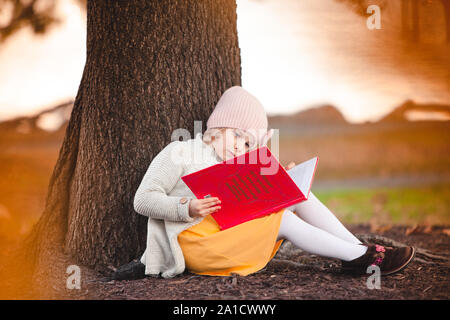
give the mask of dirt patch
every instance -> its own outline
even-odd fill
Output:
[[[188,272],[171,279],[149,277],[142,280],[101,282],[102,276],[87,270],[83,270],[81,290],[65,290],[51,298],[70,299],[221,299],[417,299],[450,299],[449,288],[450,271],[448,261],[429,259],[420,255],[401,272],[381,278],[381,289],[368,289],[366,283],[368,276],[353,276],[341,273],[338,260],[319,257],[302,252],[286,241],[272,261],[263,270],[248,276],[220,277],[200,276]],[[381,235],[449,258],[450,237],[441,231],[445,227],[434,226],[431,232],[406,234],[407,227],[396,226]],[[355,235],[370,235],[370,227],[366,225],[348,226]]]
[[[419,248],[416,258],[402,271],[392,275],[381,277],[381,289],[368,289],[366,282],[369,275],[355,276],[341,273],[339,260],[311,255],[296,248],[287,240],[266,267],[258,272],[245,277],[239,276],[225,277],[200,276],[188,272],[171,279],[149,277],[140,280],[126,281],[105,281],[105,276],[81,266],[81,289],[67,289],[66,284],[68,275],[63,267],[77,263],[66,257],[57,263],[52,263],[48,272],[57,276],[41,285],[40,290],[21,292],[11,296],[11,292],[2,298],[11,299],[78,299],[82,300],[99,299],[143,299],[157,300],[190,299],[197,300],[248,299],[252,300],[279,299],[297,300],[302,299],[435,299],[446,300],[450,298],[449,290],[450,268],[450,236],[445,232],[449,227],[435,226],[427,228],[424,233],[417,230],[411,233],[411,228],[396,226],[384,232],[381,236]],[[349,225],[349,229],[358,236],[373,236],[368,225]]]

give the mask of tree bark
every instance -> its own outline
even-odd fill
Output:
[[[402,34],[405,39],[409,39],[410,35],[409,24],[409,0],[400,0],[401,2],[401,14],[402,30]]]
[[[443,7],[445,16],[446,32],[446,39],[447,43],[450,43],[450,1],[448,0],[441,0]]]
[[[420,38],[420,12],[419,1],[417,0],[413,0],[412,3],[412,38],[413,42],[419,42]]]
[[[27,267],[41,277],[52,277],[56,271],[67,277],[63,263],[57,271],[48,266],[61,249],[79,263],[102,272],[113,266],[117,266],[139,256],[145,248],[146,228],[147,219],[134,212],[133,203],[134,195],[151,160],[170,141],[173,129],[184,128],[193,133],[194,120],[203,120],[203,131],[207,119],[221,95],[228,87],[241,84],[240,50],[238,44],[236,21],[236,4],[234,0],[170,1],[153,0],[103,1],[87,2],[87,58],[82,78],[70,120],[56,166],[50,180],[44,212],[26,242],[23,258],[27,259]]]

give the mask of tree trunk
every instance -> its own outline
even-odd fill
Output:
[[[401,14],[402,30],[402,34],[405,39],[409,39],[410,35],[409,24],[409,0],[401,0]]]
[[[420,14],[419,1],[417,0],[412,0],[412,38],[413,42],[419,42],[420,38]]]
[[[44,212],[27,240],[26,251],[27,266],[43,277],[52,277],[56,271],[67,278],[65,266],[61,265],[58,270],[47,267],[61,248],[79,263],[103,272],[110,266],[117,266],[140,256],[145,248],[146,228],[147,219],[134,212],[133,203],[134,195],[151,160],[170,141],[173,129],[184,128],[193,133],[194,120],[202,120],[204,130],[206,121],[223,91],[231,85],[241,85],[240,51],[238,44],[236,21],[236,4],[233,0],[176,1],[119,0],[115,1],[87,1],[87,58],[81,82],[59,157],[50,181]]]
[[[446,39],[447,43],[450,43],[450,1],[448,0],[441,0],[444,10],[445,17],[446,31]]]

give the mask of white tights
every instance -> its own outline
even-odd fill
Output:
[[[310,191],[309,199],[285,209],[279,230],[278,239],[286,239],[290,241],[297,247],[307,252],[321,256],[349,261],[362,256],[366,251],[368,247],[361,245],[360,241],[348,230],[344,226],[328,208]]]

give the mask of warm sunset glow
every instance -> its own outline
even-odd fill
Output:
[[[242,59],[242,84],[261,100],[269,113],[292,113],[318,104],[329,103],[335,105],[344,115],[348,121],[359,122],[366,120],[377,120],[409,98],[417,102],[450,104],[450,94],[446,83],[430,83],[430,77],[424,77],[412,71],[422,67],[408,65],[407,72],[396,69],[396,63],[387,61],[387,55],[399,55],[388,47],[397,45],[377,30],[367,30],[366,19],[358,16],[341,3],[334,0],[308,0],[258,1],[238,0],[238,28]],[[398,18],[398,13],[386,11],[386,15]]]
[[[22,115],[35,113],[74,98],[78,89],[85,61],[86,23],[80,8],[69,0],[58,1],[58,12],[63,22],[61,25],[53,27],[50,32],[43,37],[33,35],[29,29],[21,30],[0,47],[0,121]]]
[[[450,0],[250,0],[165,2],[161,0],[98,1],[92,0],[0,0],[0,300],[155,300],[167,315],[207,315],[222,308],[190,307],[176,300],[255,300],[258,308],[258,300],[353,299],[448,300],[450,249]],[[249,166],[221,166],[220,159],[226,160],[243,153],[227,143],[228,155],[223,155],[220,138],[204,139],[203,148],[192,148],[191,134],[168,135],[167,128],[202,112],[203,104],[174,104],[156,98],[154,90],[141,90],[155,79],[181,96],[187,94],[168,79],[179,65],[187,72],[186,85],[197,95],[221,94],[209,87],[240,84],[262,102],[268,116],[268,133],[261,146],[267,146],[281,166],[259,153],[261,171],[251,157]],[[219,120],[218,126],[244,128],[266,126],[265,121],[250,121],[262,113],[245,94],[238,93],[229,99],[241,110]],[[227,226],[208,208],[217,206],[232,214],[225,219],[248,216]],[[173,50],[186,46],[185,60],[167,64]],[[204,177],[200,192],[188,182],[191,175]],[[205,59],[217,63],[214,68],[193,69]],[[194,58],[184,40],[196,46],[193,51],[213,55]],[[281,309],[275,304],[259,313],[277,315]],[[246,313],[252,305],[245,304],[230,314]],[[161,75],[148,70],[168,66]],[[236,78],[226,61],[242,76]],[[212,79],[214,83],[202,83],[204,77]],[[202,85],[191,86],[192,77]],[[157,301],[170,300],[174,307]],[[272,180],[274,172],[284,179]],[[235,64],[240,52],[241,66]],[[200,127],[194,123],[194,136]],[[209,201],[218,198],[222,204]]]
[[[291,113],[325,103],[335,105],[348,121],[357,122],[368,120],[377,120],[408,99],[421,103],[433,103],[450,104],[450,94],[446,81],[438,81],[445,75],[443,70],[433,70],[424,66],[414,65],[415,61],[404,61],[407,68],[401,69],[397,63],[410,54],[391,50],[398,45],[394,40],[386,38],[386,34],[379,30],[367,30],[365,18],[357,15],[345,5],[334,0],[269,0],[263,1],[237,0],[238,33],[242,59],[242,85],[260,99],[269,114]],[[0,121],[20,115],[31,114],[74,98],[77,92],[85,60],[86,23],[80,8],[70,0],[60,0],[57,6],[64,23],[54,29],[44,37],[33,36],[29,30],[22,30],[3,45],[0,49]],[[395,12],[387,11],[386,15],[395,16]]]
[[[411,110],[404,113],[407,120],[414,121],[430,120],[439,121],[449,121],[450,119],[450,114],[443,112],[434,111],[430,112],[431,111],[425,111]]]

